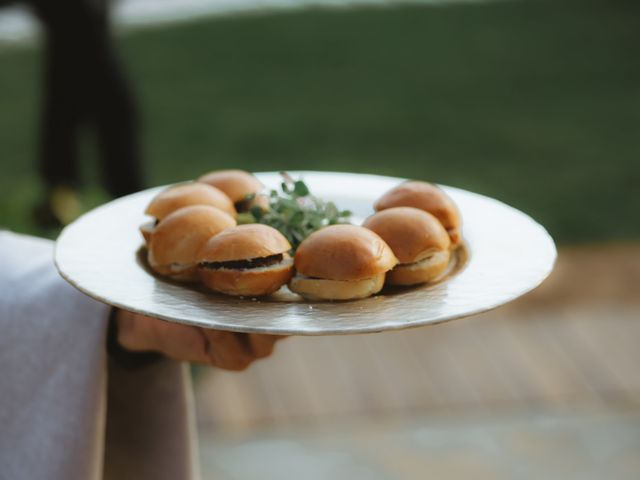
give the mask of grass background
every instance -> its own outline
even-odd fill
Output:
[[[205,19],[192,23],[123,33],[117,41],[140,99],[145,123],[145,164],[149,186],[192,178],[209,169],[233,166],[250,170],[307,169],[367,172],[432,180],[494,196],[524,210],[543,223],[560,243],[640,239],[640,54],[640,4],[631,0],[533,0],[439,7],[420,6],[343,10],[324,10]],[[39,196],[39,184],[33,172],[39,95],[40,49],[32,46],[0,50],[0,223],[15,230],[41,234],[30,221],[30,207]],[[96,185],[92,151],[85,145],[88,188],[84,198],[88,207],[105,199]]]

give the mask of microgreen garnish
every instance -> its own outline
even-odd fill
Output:
[[[301,179],[295,180],[285,172],[281,172],[283,179],[281,186],[282,193],[271,189],[269,196],[270,209],[266,212],[258,206],[252,207],[250,212],[238,214],[238,223],[260,223],[276,228],[287,238],[295,250],[304,239],[315,231],[325,226],[344,223],[349,223],[350,211],[346,210],[339,210],[333,202],[323,200],[312,195],[307,185]],[[253,200],[253,196],[248,196],[246,200]]]

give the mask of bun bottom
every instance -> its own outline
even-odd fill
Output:
[[[446,250],[437,252],[418,262],[409,264],[399,264],[394,269],[387,273],[386,282],[391,285],[407,286],[430,282],[434,280],[444,273],[448,268],[450,256],[450,252]]]
[[[160,275],[176,281],[192,283],[197,282],[199,278],[196,264],[190,265],[152,265],[149,263],[152,270]]]
[[[372,277],[355,281],[349,281],[318,279],[297,275],[290,280],[289,285],[290,290],[310,300],[347,300],[365,298],[378,293],[383,287],[386,274],[382,273]]]
[[[263,268],[259,268],[243,270],[229,269],[215,269],[199,268],[199,278],[204,285],[211,290],[229,295],[253,297],[254,296],[265,296],[274,293],[290,280],[293,275],[293,262],[289,259],[278,264]]]

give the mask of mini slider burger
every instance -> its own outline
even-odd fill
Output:
[[[212,186],[200,183],[192,182],[169,187],[161,192],[153,198],[144,213],[156,219],[151,221],[140,226],[140,230],[147,244],[151,233],[158,224],[166,217],[173,212],[184,207],[194,205],[205,205],[217,208],[230,215],[235,218],[236,211],[230,199],[220,190]]]
[[[363,226],[378,234],[391,248],[400,263],[386,275],[386,283],[394,285],[413,285],[429,282],[441,276],[447,269],[450,257],[450,240],[446,231],[439,221],[432,215],[424,211],[410,207],[394,207],[379,212],[366,219]]]
[[[232,169],[224,170],[214,171],[201,176],[197,181],[210,185],[219,189],[225,193],[233,202],[238,212],[247,212],[254,206],[258,206],[265,211],[269,209],[269,203],[268,198],[260,193],[263,188],[262,184],[255,176],[248,172],[242,170]]]
[[[292,247],[286,238],[277,230],[269,226],[260,224],[247,224],[228,229],[209,240],[200,250],[198,257],[200,279],[205,286],[214,291],[230,295],[251,297],[269,295],[288,282],[293,273],[293,261],[288,253]]]
[[[313,233],[300,244],[295,256],[296,274],[289,283],[289,289],[311,300],[345,300],[363,298],[376,294],[382,289],[385,279],[385,274],[397,264],[397,260],[389,246],[375,233],[363,227],[351,225],[331,225],[323,228]]]
[[[461,243],[461,222],[460,215],[457,208],[454,203],[440,188],[433,184],[420,181],[408,181],[399,185],[386,193],[375,203],[374,207],[376,211],[380,211],[394,207],[413,207],[428,212],[437,218],[446,230],[450,237],[452,248],[456,248]]]
[[[200,205],[195,205],[178,209],[164,218],[151,233],[148,245],[148,263],[153,270],[161,275],[182,281],[194,281],[198,280],[197,269],[197,253],[208,240],[220,232],[236,225],[235,218],[215,207]]]

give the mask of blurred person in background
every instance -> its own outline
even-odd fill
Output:
[[[149,479],[186,480],[199,478],[190,374],[186,362],[194,362],[229,370],[243,370],[256,360],[270,355],[279,336],[239,334],[170,323],[113,308],[95,301],[76,290],[59,276],[52,262],[53,241],[0,230],[0,414],[0,478],[15,480],[45,479],[50,480]]]
[[[108,0],[23,0],[42,23],[44,38],[44,78],[38,158],[38,170],[45,187],[44,201],[34,209],[36,223],[43,228],[57,227],[73,219],[79,208],[76,191],[82,185],[78,146],[83,130],[91,130],[97,139],[102,185],[113,198],[142,190],[143,182],[140,161],[139,127],[135,102],[116,55],[110,31]],[[0,0],[0,4],[14,3],[18,0]]]

